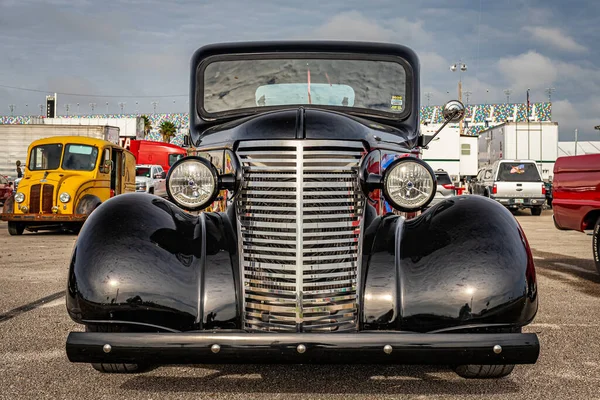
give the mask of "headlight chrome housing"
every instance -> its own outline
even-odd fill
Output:
[[[59,200],[63,203],[67,203],[71,200],[71,196],[66,192],[64,192],[59,195]]]
[[[25,194],[21,192],[17,192],[14,197],[15,202],[20,203],[24,202],[25,198]]]
[[[190,211],[196,211],[204,209],[212,203],[218,195],[219,187],[219,182],[216,169],[211,162],[201,157],[193,156],[180,159],[170,168],[167,178],[167,191],[170,198],[179,206]]]
[[[406,157],[395,160],[385,171],[383,177],[383,192],[386,199],[393,207],[400,211],[409,212],[420,210],[429,204],[435,195],[437,182],[433,171],[429,165],[422,160],[412,157]]]

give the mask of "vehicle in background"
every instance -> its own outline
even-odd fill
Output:
[[[4,204],[5,201],[12,195],[13,189],[13,185],[10,184],[8,179],[6,176],[0,175],[0,205]]]
[[[166,180],[166,173],[160,165],[153,165],[143,164],[141,165],[136,165],[136,176],[135,180],[136,188],[136,192],[143,192],[156,195],[162,197],[167,197]]]
[[[563,230],[574,230],[582,232],[593,229],[592,249],[596,267],[600,274],[600,154],[587,154],[589,155],[568,156],[558,158],[554,167],[553,186],[553,217],[556,228]]]
[[[43,119],[46,123],[34,124],[0,124],[0,175],[4,175],[17,177],[15,173],[15,162],[18,160],[24,160],[28,153],[29,144],[37,140],[57,136],[79,136],[106,140],[116,144],[119,144],[119,128],[113,126],[101,125],[54,125],[47,122],[49,119]]]
[[[169,143],[141,140],[131,140],[129,150],[134,154],[137,164],[152,165],[161,165],[164,171],[168,172],[169,168],[178,160],[186,156],[188,152],[183,148]]]
[[[550,180],[555,160],[558,156],[558,124],[554,122],[509,122],[495,126],[479,133],[478,146],[479,169],[493,164],[497,161],[504,160],[522,159],[533,160],[538,165],[538,169],[543,180]]]
[[[470,188],[470,193],[487,197],[495,200],[509,209],[517,209],[530,208],[532,214],[537,216],[541,215],[546,198],[546,191],[535,162],[530,160],[500,160],[491,165],[481,168],[476,178],[471,181]]]
[[[63,227],[77,232],[90,214],[99,205],[113,196],[135,190],[135,159],[131,153],[111,142],[100,139],[74,136],[59,136],[37,140],[30,144],[23,177],[16,193],[5,202],[0,219],[8,222],[8,230],[11,235],[21,235],[25,229],[32,231],[51,229]]]
[[[22,176],[21,178],[16,178],[13,183],[13,186],[12,190],[13,194],[18,190],[18,186],[21,180],[22,180]]]
[[[449,174],[445,170],[439,169],[435,171],[437,183],[437,188],[435,196],[431,202],[430,207],[438,203],[443,200],[447,199],[456,195],[457,193],[455,185],[450,178]]]
[[[549,208],[552,208],[553,198],[553,184],[552,180],[550,180],[544,182],[545,189],[546,195],[546,203]]]

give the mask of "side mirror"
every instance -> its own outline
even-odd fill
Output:
[[[442,113],[445,121],[452,122],[459,122],[464,118],[466,109],[463,103],[457,100],[451,100],[444,105]]]
[[[464,118],[466,109],[463,103],[457,100],[451,100],[444,105],[442,113],[444,120],[443,124],[433,135],[428,137],[428,140],[422,136],[420,137],[419,144],[425,149],[427,149],[427,145],[434,140],[436,136],[440,133],[447,124],[451,122],[459,122]]]
[[[103,173],[110,173],[112,169],[113,165],[113,164],[112,160],[105,160],[103,165],[100,168],[100,172]]]
[[[161,173],[161,179],[166,179],[166,173],[167,172],[163,171]]]

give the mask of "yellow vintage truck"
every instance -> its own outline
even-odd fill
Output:
[[[116,195],[129,192],[135,192],[135,159],[132,153],[109,141],[93,138],[77,136],[57,136],[34,141],[30,144],[23,178],[19,184],[18,191],[5,202],[0,219],[8,222],[8,230],[11,235],[21,235],[25,229],[33,231],[48,229],[64,228],[77,232],[90,213],[103,202]]]

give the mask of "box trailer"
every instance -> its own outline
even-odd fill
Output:
[[[490,165],[499,160],[534,160],[537,164],[543,180],[551,180],[555,161],[558,155],[558,124],[554,122],[509,122],[494,127],[481,132],[478,141],[478,147],[479,167]]]
[[[26,160],[28,147],[33,141],[47,137],[58,136],[84,136],[107,140],[117,144],[119,143],[119,128],[111,126],[75,125],[22,124],[8,124],[4,125],[0,124],[0,175],[8,176],[12,180],[17,178],[16,165],[16,161],[21,161],[23,166]]]
[[[467,180],[476,176],[479,168],[478,147],[478,136],[474,136],[460,135],[460,160],[459,171],[461,179],[467,179]]]
[[[122,139],[144,140],[144,119],[140,117],[119,118],[113,117],[83,116],[73,116],[71,117],[44,118],[42,123],[52,125],[77,125],[86,126],[84,125],[110,126],[119,128],[119,134]],[[119,145],[123,145],[122,141]]]
[[[460,136],[458,126],[447,126],[431,141],[428,144],[428,148],[422,150],[422,159],[428,163],[435,170],[442,169],[449,174],[453,182],[457,182],[460,178]],[[440,125],[436,124],[434,125],[421,125],[421,132],[426,136],[432,136],[438,129]]]

